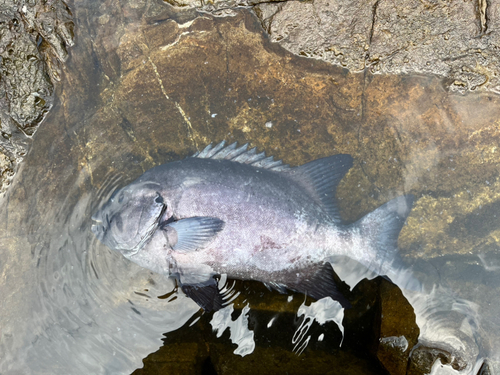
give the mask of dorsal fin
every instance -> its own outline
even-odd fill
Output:
[[[223,141],[214,146],[211,144],[206,147],[200,152],[196,153],[191,157],[222,160],[221,159],[237,162],[275,171],[281,171],[290,170],[289,166],[285,164],[280,160],[274,160],[273,156],[266,157],[265,152],[257,153],[257,149],[255,148],[248,150],[248,143],[238,148],[236,142],[230,145],[225,147],[225,141]]]
[[[289,175],[307,189],[313,197],[320,203],[331,218],[337,223],[341,223],[341,219],[335,198],[336,188],[343,177],[352,166],[353,160],[351,156],[346,154],[340,154],[315,160],[303,165],[291,169]]]

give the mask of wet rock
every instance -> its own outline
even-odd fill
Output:
[[[272,4],[277,4],[287,1],[285,0],[270,0],[272,1],[264,0],[218,0],[207,2],[202,1],[204,0],[163,0],[167,3],[175,7],[198,9],[204,12],[208,12],[215,16],[233,16],[237,14],[235,10],[239,8],[247,7],[251,7],[257,4],[265,3]]]
[[[500,92],[499,58],[495,49],[500,41],[495,29],[498,3],[485,1],[465,2],[457,0],[450,2],[423,2],[415,0],[401,0],[397,1],[373,0],[367,2],[342,0],[298,1],[261,1],[257,0],[204,2],[189,0],[170,0],[169,3],[175,6],[195,8],[221,16],[234,15],[233,8],[252,6],[272,40],[295,54],[321,60],[356,71],[367,69],[374,73],[392,74],[411,73],[440,75],[445,81],[445,86],[452,91],[464,92],[478,90]]]
[[[424,2],[413,0],[386,1],[376,0],[366,2],[338,0],[321,0],[312,2],[289,1],[281,4],[269,3],[256,5],[255,9],[271,39],[295,54],[323,60],[356,71],[367,69],[375,73],[393,74],[406,73],[436,74],[446,79],[445,85],[449,90],[462,92],[482,89],[499,93],[500,86],[498,66],[499,58],[494,46],[499,45],[498,35],[493,31],[498,5],[494,2],[465,2],[456,0],[451,2]]]
[[[416,323],[416,318],[413,309],[397,286],[383,278],[379,277],[371,281],[363,280],[353,290],[353,308],[345,311],[346,344],[355,347],[360,346],[372,354],[391,375],[405,374],[410,358],[410,354],[417,343],[419,335],[419,329]]]
[[[180,341],[174,337],[172,338],[176,345],[169,346],[167,350],[163,350],[149,355],[144,361],[144,366],[141,370],[136,370],[131,374],[136,375],[171,374],[173,375],[194,374],[212,374],[205,369],[210,366],[209,364],[208,347],[203,341],[202,337],[188,337],[193,341],[187,340]]]
[[[235,310],[232,315],[238,316],[246,306],[250,306],[249,314],[250,326],[257,346],[251,357],[233,355],[236,346],[229,341],[229,329],[225,331],[221,338],[217,338],[210,323],[213,314],[203,314],[200,320],[193,326],[167,335],[168,344],[144,360],[144,369],[135,371],[135,375],[155,373],[155,368],[179,374],[175,368],[189,363],[192,367],[201,368],[202,364],[211,363],[216,374],[245,373],[273,374],[277,373],[302,374],[307,370],[308,374],[333,374],[340,368],[344,374],[385,374],[384,368],[390,375],[405,374],[409,361],[409,355],[417,341],[419,329],[416,325],[413,310],[396,286],[382,278],[371,281],[365,280],[356,287],[352,294],[353,307],[345,311],[345,335],[343,339],[337,326],[331,323],[321,326],[316,323],[308,333],[313,337],[302,354],[300,367],[295,361],[299,354],[292,349],[290,331],[297,327],[297,311],[302,303],[310,304],[315,301],[308,298],[304,301],[304,295],[289,293],[294,298],[289,302],[289,296],[267,290],[260,282],[237,281],[234,287],[240,294],[234,302]],[[207,350],[186,351],[187,345],[198,345],[203,341]],[[321,334],[323,338],[319,340],[314,339]],[[371,352],[373,356],[367,356],[366,352]]]
[[[116,278],[121,262],[103,250],[94,259],[106,272],[89,272],[82,287],[76,277],[68,287],[52,275],[64,266],[82,267],[75,260],[96,249],[83,232],[88,229],[90,214],[113,176],[121,187],[153,166],[190,155],[207,144],[221,140],[247,142],[293,165],[337,153],[351,153],[356,163],[337,190],[342,216],[347,222],[355,220],[396,195],[414,193],[418,199],[399,240],[407,264],[418,258],[431,259],[448,255],[475,256],[498,245],[498,229],[487,225],[479,238],[459,226],[477,222],[469,216],[487,202],[494,208],[500,197],[498,132],[499,100],[495,95],[481,93],[462,96],[444,90],[444,82],[439,77],[354,73],[325,62],[298,57],[269,41],[256,18],[247,11],[237,11],[234,18],[217,18],[187,10],[178,12],[157,1],[107,1],[74,4],[81,38],[65,68],[65,78],[57,88],[59,98],[26,160],[26,165],[2,207],[2,235],[9,236],[9,243],[2,239],[2,271],[6,276],[0,295],[4,302],[0,323],[13,328],[26,327],[26,334],[15,332],[11,351],[28,341],[31,351],[29,366],[48,365],[46,353],[66,358],[89,353],[114,361],[109,342],[121,348],[119,368],[133,369],[141,358],[159,346],[139,337],[119,343],[115,341],[116,327],[92,324],[97,317],[107,317],[108,304],[128,304],[126,297],[136,291],[129,277]],[[390,371],[400,371],[405,337],[409,349],[413,341],[410,310],[396,311],[397,291],[390,291],[386,300],[376,300],[366,319],[370,342],[364,346]],[[71,311],[79,301],[86,301],[84,322],[70,321],[78,335],[66,335],[61,322],[39,315],[32,302],[41,299],[35,286],[43,281],[54,291],[64,290],[64,298],[43,301],[51,311]],[[480,304],[495,306],[499,294],[472,293]],[[375,309],[396,315],[393,322],[408,322],[388,326],[376,319]],[[257,304],[259,311],[281,311],[277,298]],[[282,345],[273,353],[286,353],[276,363],[283,366],[297,364]],[[35,341],[34,336],[42,338],[48,325],[53,332],[62,332],[55,340]],[[134,301],[136,311],[158,308],[154,301]],[[186,364],[185,369],[199,369],[200,364],[178,354],[171,356]],[[225,355],[215,356],[211,367],[223,372]],[[317,357],[329,364],[329,347],[317,348]],[[273,352],[260,350],[245,363],[253,367],[259,354],[271,358]],[[96,341],[91,350],[87,340],[98,332],[109,341]],[[205,348],[187,345],[205,361]],[[340,342],[340,332],[332,328],[332,343]],[[76,203],[83,207],[81,216],[72,217]],[[60,253],[74,256],[63,266]],[[176,351],[168,334],[165,348]],[[109,284],[121,291],[108,296]],[[82,289],[87,283],[95,286],[91,293]],[[133,327],[124,325],[121,332],[125,336]],[[7,165],[11,159],[0,157],[0,165]],[[229,353],[229,343],[217,353]],[[88,365],[83,360],[68,367]],[[96,292],[105,297],[95,303]],[[355,353],[343,363],[348,367]],[[238,367],[236,354],[230,363]],[[140,348],[130,346],[140,341]]]
[[[406,374],[409,356],[418,341],[419,333],[419,329],[415,321],[416,317],[413,308],[404,297],[400,290],[395,285],[384,281],[380,286],[380,319],[379,344],[376,348],[376,355],[379,360],[391,375],[402,374]]]
[[[418,346],[412,354],[411,361],[408,367],[407,375],[422,375],[431,373],[431,369],[437,360],[443,365],[450,365],[451,363],[452,368],[459,371],[464,369],[464,364],[459,362],[453,362],[451,354],[441,349],[431,348],[423,346]]]
[[[64,1],[56,1],[3,1],[0,7],[0,158],[0,194],[4,192],[11,180],[18,164],[22,161],[29,149],[32,136],[53,104],[53,82],[60,79],[60,64],[67,59],[67,47],[73,45],[73,27],[72,14]]]
[[[260,283],[248,281],[236,281],[234,289],[241,293],[234,302],[234,310],[232,315],[236,317],[243,313],[245,306],[249,305],[248,315],[256,346],[254,352],[247,356],[234,355],[236,345],[229,340],[230,329],[226,329],[220,336],[214,332],[212,323],[213,313],[203,313],[198,321],[190,327],[185,327],[180,331],[167,334],[166,345],[157,352],[144,359],[144,369],[134,371],[134,375],[147,374],[156,374],[158,369],[174,374],[181,373],[176,369],[188,363],[200,373],[231,374],[274,374],[278,373],[299,374],[336,374],[340,368],[343,374],[383,374],[384,370],[374,357],[368,357],[358,343],[353,347],[344,342],[341,347],[342,337],[337,326],[330,322],[322,326],[316,323],[312,325],[308,332],[312,337],[302,354],[296,351],[292,342],[292,334],[303,318],[297,318],[297,310],[302,303],[309,305],[315,301],[298,294],[291,293],[286,295],[270,291]],[[346,327],[346,330],[357,329],[361,321],[353,319],[354,327]],[[189,346],[199,345],[200,350],[186,351]],[[365,334],[372,328],[366,325]],[[322,339],[317,340],[318,335],[322,335]],[[193,321],[199,317],[193,317]]]

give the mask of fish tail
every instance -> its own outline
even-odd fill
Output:
[[[414,195],[404,195],[391,200],[365,216],[355,223],[353,225],[357,230],[361,237],[370,241],[369,246],[375,250],[374,256],[370,259],[369,264],[363,264],[378,275],[388,275],[396,268],[402,268],[403,264],[399,255],[397,245],[399,234],[411,210],[414,199]]]

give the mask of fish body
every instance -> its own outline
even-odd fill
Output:
[[[280,291],[288,289],[308,294],[315,298],[330,296],[346,307],[350,304],[338,290],[328,259],[333,256],[348,256],[379,274],[387,273],[396,258],[397,237],[412,204],[412,196],[396,198],[355,223],[347,226],[342,223],[334,198],[337,185],[352,165],[352,158],[348,155],[335,155],[292,168],[247,148],[221,144],[214,147],[210,146],[194,157],[158,166],[146,172],[135,181],[119,190],[92,218],[97,222],[91,229],[100,241],[139,265],[166,276],[177,278],[184,292],[206,310],[216,310],[223,305],[222,297],[218,293],[215,276],[226,273],[230,278],[260,281]]]

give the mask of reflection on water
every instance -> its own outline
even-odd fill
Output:
[[[205,15],[192,22],[194,12],[174,16],[182,26],[171,20],[173,11],[155,2],[106,2],[74,3],[79,38],[58,91],[56,104],[34,139],[33,147],[7,195],[0,200],[1,337],[0,346],[0,373],[127,374],[142,366],[142,359],[166,343],[155,359],[171,371],[202,371],[209,363],[218,372],[259,373],[299,372],[306,366],[313,373],[325,373],[333,364],[347,373],[399,373],[398,363],[414,375],[426,367],[436,373],[477,373],[486,357],[491,374],[500,371],[499,271],[497,206],[500,189],[498,175],[499,97],[484,95],[455,96],[443,91],[440,81],[431,77],[390,77],[352,74],[319,62],[297,58],[270,44],[248,12],[224,20]],[[294,293],[293,298],[248,282],[227,283],[236,300],[216,314],[201,314],[196,304],[176,290],[173,282],[140,268],[98,243],[90,231],[92,212],[118,187],[125,186],[151,167],[190,155],[210,142],[223,140],[252,144],[294,165],[336,153],[350,153],[357,162],[337,190],[344,220],[353,221],[394,197],[412,192],[417,200],[399,241],[405,267],[389,275],[399,289],[384,280],[362,281],[373,274],[345,259],[331,259],[337,275],[352,288],[354,309],[344,311],[329,299],[314,302]],[[428,363],[429,352],[443,360]],[[409,310],[400,297],[401,291],[413,308]],[[404,362],[412,351],[412,363]]]
[[[320,324],[323,325],[328,321],[332,321],[336,323],[342,335],[342,340],[344,335],[344,328],[342,323],[344,312],[342,307],[338,301],[334,301],[330,298],[326,297],[308,306],[304,304],[300,306],[296,316],[303,316],[300,326],[296,330],[292,340],[294,347],[293,351],[300,355],[303,352],[309,343],[312,335],[307,335],[309,329],[315,320]],[[317,341],[322,341],[324,334],[321,334]]]

